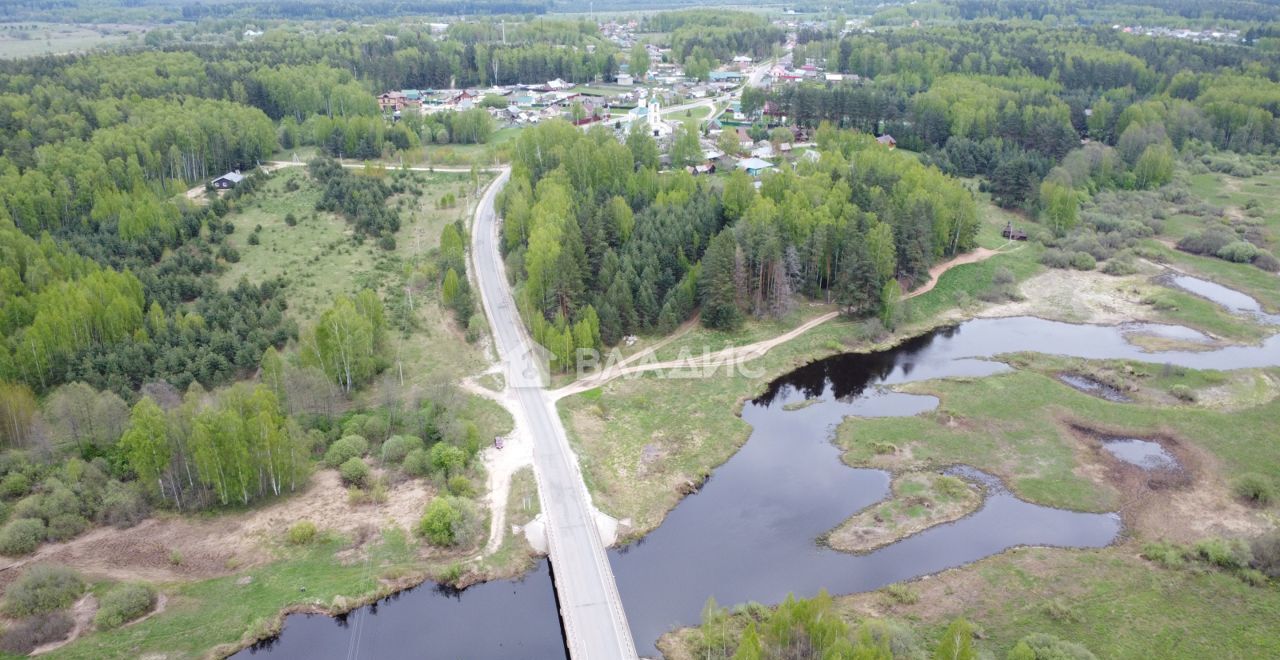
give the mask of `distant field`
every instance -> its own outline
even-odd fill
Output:
[[[123,26],[105,25],[92,27],[62,24],[30,23],[0,23],[0,59],[17,59],[41,55],[80,52],[101,46],[125,43],[130,34],[143,34],[146,29],[140,26]]]

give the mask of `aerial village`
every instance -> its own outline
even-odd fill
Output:
[[[741,94],[749,86],[763,91],[775,86],[809,82],[832,84],[860,83],[859,75],[828,72],[820,61],[792,62],[797,31],[813,27],[800,20],[780,19],[774,23],[788,31],[788,41],[776,57],[764,61],[741,53],[711,69],[701,80],[689,74],[673,59],[670,48],[646,42],[637,36],[637,20],[599,22],[600,35],[615,43],[623,54],[642,43],[651,65],[641,74],[631,71],[624,57],[613,80],[576,84],[558,78],[535,84],[499,85],[480,88],[387,90],[378,96],[378,104],[388,121],[397,122],[412,112],[420,115],[483,108],[493,117],[496,130],[516,130],[557,117],[585,129],[598,124],[610,128],[621,141],[633,130],[646,130],[658,143],[664,168],[672,165],[671,151],[681,124],[697,121],[701,156],[699,162],[683,165],[694,175],[738,168],[755,177],[786,162],[793,166],[801,159],[818,159],[806,129],[793,126],[770,101],[744,112]],[[877,140],[891,150],[897,145],[892,135],[879,135]],[[857,23],[850,20],[846,31],[860,29]]]

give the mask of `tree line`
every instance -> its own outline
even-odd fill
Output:
[[[517,297],[533,333],[565,366],[574,349],[614,343],[632,332],[667,332],[702,308],[704,325],[731,328],[747,315],[778,314],[796,294],[839,300],[850,313],[862,314],[880,309],[886,285],[920,281],[937,260],[972,248],[977,226],[976,207],[966,189],[934,169],[888,152],[867,136],[824,126],[818,133],[822,160],[797,171],[765,175],[758,193],[746,173],[735,173],[722,188],[681,170],[659,175],[657,147],[644,131],[632,133],[623,145],[602,129],[583,133],[564,122],[548,122],[523,132],[514,150],[512,178],[500,198],[507,261],[518,275]]]

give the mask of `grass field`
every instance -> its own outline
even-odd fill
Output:
[[[343,562],[334,556],[348,545],[343,539],[330,538],[295,553],[293,557],[246,571],[243,575],[169,586],[166,590],[169,600],[165,611],[136,625],[91,635],[49,655],[54,658],[142,657],[152,655],[167,657],[202,657],[217,645],[237,643],[245,632],[255,635],[270,630],[276,613],[289,606],[318,604],[322,607],[331,606],[339,597],[354,598],[373,594],[383,587],[382,579],[399,579],[416,567],[416,548],[403,533],[388,533],[377,543],[370,545],[368,562]],[[246,584],[237,584],[244,575],[252,579]]]
[[[1029,368],[977,380],[959,379],[909,384],[903,390],[940,397],[941,402],[936,411],[909,418],[846,419],[836,438],[850,464],[916,470],[966,463],[1003,477],[1016,494],[1032,502],[1075,510],[1112,511],[1119,505],[1120,494],[1113,486],[1089,478],[1078,461],[1080,444],[1068,427],[1073,423],[1127,437],[1169,436],[1212,453],[1224,476],[1256,471],[1272,474],[1280,473],[1280,448],[1267,439],[1273,434],[1267,421],[1280,415],[1280,402],[1274,401],[1233,413],[1174,403],[1140,405],[1108,402],[1077,391],[1045,374]],[[1154,387],[1223,382],[1214,376],[1187,376],[1188,371],[1176,379],[1157,380]],[[1023,360],[1051,372],[1060,362],[1036,356]],[[871,442],[895,444],[898,454],[877,454]],[[1134,369],[1151,367],[1135,362]]]
[[[498,129],[486,144],[427,144],[405,157],[408,164],[415,166],[468,166],[472,164],[490,166],[509,160],[504,154],[511,142],[517,138],[521,129],[510,127]]]
[[[130,35],[143,35],[146,29],[140,26],[118,25],[87,26],[47,23],[24,23],[18,24],[0,24],[0,59],[15,59],[52,54],[77,53],[100,47],[123,44],[129,40]]]

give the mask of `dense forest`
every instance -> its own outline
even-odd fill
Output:
[[[359,175],[322,155],[373,158],[426,143],[483,143],[495,129],[486,111],[449,112],[393,123],[383,118],[374,96],[383,89],[489,83],[495,79],[593,78],[614,65],[593,24],[550,20],[534,26],[513,21],[507,46],[487,27],[440,41],[423,32],[393,27],[404,39],[388,40],[379,26],[300,36],[296,26],[232,48],[199,42],[173,49],[110,52],[9,61],[0,64],[0,442],[0,554],[29,554],[41,543],[73,538],[96,523],[126,527],[143,520],[154,507],[187,511],[250,505],[301,489],[319,459],[337,470],[355,498],[385,498],[386,478],[436,478],[462,522],[447,544],[471,543],[480,527],[469,470],[480,447],[478,428],[460,397],[444,390],[362,409],[359,397],[390,364],[388,326],[412,327],[386,311],[379,291],[335,298],[302,328],[289,311],[285,279],[225,282],[223,273],[240,259],[231,216],[256,203],[271,175],[258,167],[281,149],[313,145],[321,153],[304,176],[317,190],[314,208],[348,224],[353,244],[372,239],[381,250],[394,251],[402,217],[392,197],[406,192],[403,178]],[[462,325],[477,333],[461,255],[461,226],[451,225],[441,260],[454,280],[442,297]],[[248,175],[230,191],[213,193],[208,180],[235,169]],[[369,455],[381,469],[376,476],[364,461]],[[582,48],[553,48],[561,38]]]
[[[796,58],[819,59],[833,69],[861,77],[854,84],[789,86],[751,102],[810,127],[826,120],[865,131],[891,133],[902,146],[926,153],[943,171],[959,176],[984,176],[997,202],[1007,207],[1047,208],[1062,185],[1083,190],[1156,188],[1169,181],[1178,151],[1218,149],[1247,153],[1271,152],[1280,133],[1280,85],[1276,81],[1276,62],[1269,52],[1231,46],[1129,36],[1110,28],[1066,28],[1048,32],[1030,25],[978,23],[923,31],[893,31],[828,40],[814,39],[796,49]],[[1083,139],[1104,146],[1094,173],[1068,180],[1050,173]]]
[[[783,312],[796,293],[833,300],[854,313],[867,313],[897,302],[899,281],[920,281],[935,261],[972,248],[977,226],[976,206],[967,190],[935,169],[883,150],[870,136],[825,127],[817,133],[822,159],[798,170],[765,176],[758,193],[746,173],[735,173],[721,187],[683,172],[657,174],[657,147],[649,135],[634,131],[622,145],[601,128],[583,134],[566,123],[548,122],[523,132],[515,150],[512,180],[503,193],[504,235],[509,262],[521,276],[519,299],[535,335],[566,366],[574,349],[614,343],[631,332],[668,332],[702,306],[704,323],[712,327],[733,328],[746,316]]]

